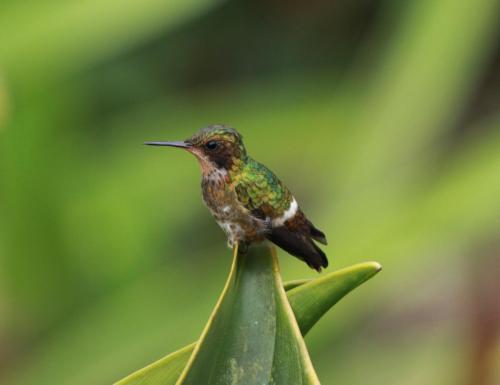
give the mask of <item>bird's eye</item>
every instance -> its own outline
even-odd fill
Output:
[[[205,147],[209,150],[215,150],[218,146],[218,142],[213,140],[209,141],[205,144]]]

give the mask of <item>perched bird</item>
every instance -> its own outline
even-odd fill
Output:
[[[307,219],[293,196],[285,185],[266,167],[248,156],[241,136],[235,129],[220,125],[212,125],[200,130],[187,140],[175,142],[146,142],[147,145],[164,146],[183,148],[197,157],[201,167],[203,200],[228,238],[230,248],[237,243],[243,248],[252,243],[269,240],[292,255],[297,257],[319,272],[329,264],[325,254],[313,241],[327,245],[325,234],[319,230]]]

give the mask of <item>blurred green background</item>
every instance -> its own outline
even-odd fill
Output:
[[[289,186],[310,218],[328,234],[329,271],[371,259],[384,264],[384,271],[340,303],[312,330],[306,341],[322,384],[451,384],[480,385],[500,383],[500,69],[499,0],[331,1],[84,0],[2,0],[0,7],[0,383],[5,385],[56,384],[81,385],[110,383],[198,338],[229,272],[230,256],[223,234],[200,201],[199,168],[194,158],[184,152],[143,146],[143,140],[181,140],[209,123],[228,123],[243,132],[250,154],[274,170]],[[284,280],[317,276],[302,263],[280,251]]]

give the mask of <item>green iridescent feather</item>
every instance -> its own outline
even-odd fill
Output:
[[[235,178],[236,182],[235,189],[238,199],[250,212],[259,212],[271,217],[279,217],[288,209],[293,198],[292,195],[285,185],[276,177],[276,175],[265,166],[250,158],[249,158]]]

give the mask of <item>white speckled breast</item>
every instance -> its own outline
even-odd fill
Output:
[[[202,178],[202,185],[203,199],[206,205],[209,209],[219,225],[227,235],[229,247],[233,247],[237,242],[256,242],[264,239],[269,223],[263,220],[258,219],[252,216],[250,212],[240,204],[234,191],[227,182],[227,172],[215,169],[210,173]]]

